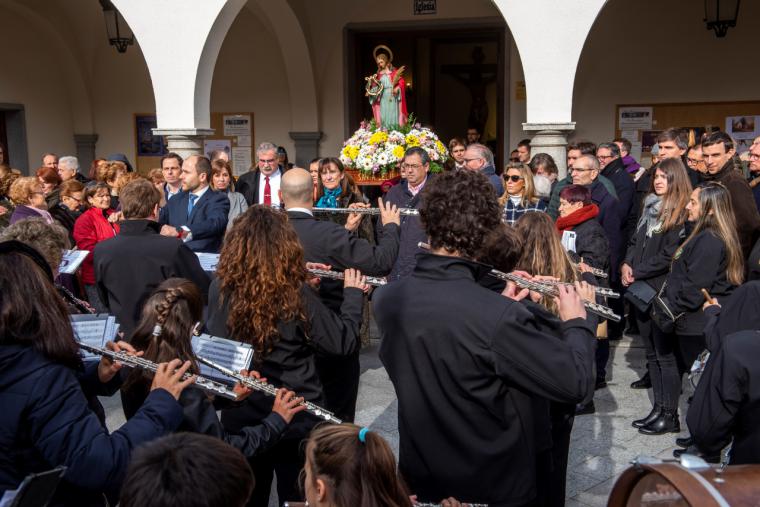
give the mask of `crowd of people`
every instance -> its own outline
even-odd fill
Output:
[[[452,139],[444,172],[432,175],[429,152],[417,146],[405,150],[399,177],[382,185],[383,195],[372,203],[337,157],[317,158],[306,168],[293,167],[275,143],[260,143],[252,170],[236,178],[225,152],[186,157],[168,152],[146,177],[135,171],[123,154],[96,160],[84,176],[75,157],[44,154],[41,167],[30,177],[0,163],[0,421],[0,497],[22,491],[33,475],[60,470],[51,505],[268,505],[275,476],[278,500],[329,506],[410,506],[422,501],[454,506],[464,502],[493,505],[563,505],[571,433],[575,416],[594,413],[594,392],[607,386],[610,343],[625,333],[640,335],[646,351],[645,376],[630,387],[652,389],[653,410],[630,423],[646,436],[680,432],[683,375],[701,376],[685,418],[691,436],[676,439],[682,451],[716,462],[730,445],[729,464],[760,463],[756,379],[760,250],[760,137],[742,160],[730,135],[715,131],[696,139],[683,129],[661,131],[648,168],[631,156],[631,142],[622,138],[596,144],[582,140],[567,145],[567,176],[561,179],[555,159],[521,140],[503,168],[496,168],[493,152],[473,135]],[[373,318],[381,335],[379,354],[398,398],[399,455],[397,459],[382,436],[353,424],[359,392],[359,353]],[[210,396],[183,374],[201,372],[191,337],[202,332],[250,345],[253,359],[240,374],[279,386],[275,398],[235,383],[235,401]],[[107,357],[83,361],[69,318],[74,314],[111,314],[120,325],[120,334],[107,348],[157,363],[156,372],[131,369]],[[109,434],[99,396],[120,395],[127,423]],[[63,251],[73,248],[89,252],[77,274],[58,273]],[[328,424],[305,409],[304,401],[324,408],[344,423]],[[215,273],[203,270],[199,253],[220,254]],[[311,269],[339,271],[343,280],[318,278]],[[387,284],[371,288],[367,277],[385,277]],[[623,295],[615,299],[603,296],[600,287]],[[373,214],[352,211],[374,207]]]

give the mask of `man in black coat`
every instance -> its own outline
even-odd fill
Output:
[[[279,192],[282,178],[285,168],[278,165],[277,148],[273,143],[263,142],[256,149],[257,161],[257,167],[240,176],[236,184],[236,191],[242,194],[249,206],[260,204],[275,206],[280,206]]]
[[[536,496],[536,447],[535,422],[539,417],[532,396],[574,405],[591,395],[594,386],[593,365],[595,337],[578,294],[563,287],[559,303],[562,322],[561,337],[541,332],[533,314],[515,299],[526,296],[509,285],[504,296],[480,285],[477,281],[489,271],[489,267],[470,260],[493,231],[501,233],[499,207],[486,176],[472,172],[444,173],[426,187],[421,216],[431,244],[431,252],[420,254],[412,275],[377,290],[372,301],[382,338],[380,356],[397,394],[400,443],[399,470],[420,501],[433,502],[452,496],[463,501],[513,506],[530,504]]]
[[[626,170],[625,166],[621,157],[619,147],[614,143],[601,143],[597,149],[597,157],[601,169],[600,174],[613,182],[617,195],[619,211],[625,226],[623,237],[624,244],[626,244],[632,233],[636,223],[636,213],[633,206],[634,201],[635,185],[633,179]]]
[[[165,236],[181,238],[191,250],[199,252],[218,252],[227,227],[230,202],[226,193],[213,191],[210,187],[211,177],[211,166],[208,158],[201,156],[191,156],[182,163],[182,192],[171,198],[161,210],[159,220],[162,226],[160,233]]]
[[[102,301],[116,318],[127,335],[133,331],[139,321],[144,302],[158,285],[166,279],[176,277],[185,278],[195,283],[206,298],[210,281],[208,275],[204,272],[196,255],[179,239],[159,235],[160,226],[156,221],[161,194],[148,180],[138,180],[127,185],[120,194],[120,202],[125,220],[121,224],[120,235],[97,244],[94,253],[94,268],[97,288]]]
[[[280,196],[293,226],[304,249],[305,261],[326,264],[337,270],[354,268],[369,276],[386,276],[391,270],[398,254],[400,216],[395,206],[386,203],[381,209],[380,221],[383,225],[376,246],[348,231],[345,227],[330,220],[316,220],[311,213],[313,184],[310,173],[303,169],[293,168],[283,175]],[[344,357],[318,358],[317,366],[323,386],[327,409],[335,412],[336,416],[346,421],[353,421],[358,391],[359,371],[358,349],[354,354]],[[330,280],[322,280],[320,287],[320,298],[334,313],[339,313],[343,298],[342,283]]]

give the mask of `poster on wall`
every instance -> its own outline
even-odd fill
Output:
[[[232,152],[231,141],[223,139],[205,139],[204,142],[204,153],[209,159],[213,159],[211,155],[214,151],[221,151],[227,153],[228,157],[231,159]]]
[[[744,116],[734,116],[726,117],[726,132],[736,140],[749,139],[753,139],[758,136],[760,136],[760,116],[750,115],[746,115]]]
[[[232,166],[233,172],[236,177],[249,171],[252,165],[252,147],[236,147],[232,149]]]
[[[167,153],[163,136],[158,136],[153,134],[152,129],[157,128],[157,121],[155,115],[141,115],[137,114],[135,118],[136,144],[138,157],[161,157]]]
[[[223,115],[223,134],[225,137],[244,136],[251,136],[251,115]]]
[[[618,126],[619,130],[648,130],[652,128],[653,107],[649,106],[626,106],[619,108]]]
[[[641,148],[643,152],[651,152],[652,146],[656,145],[657,136],[663,131],[657,130],[646,130],[642,132]]]

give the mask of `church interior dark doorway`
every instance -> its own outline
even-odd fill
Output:
[[[394,53],[393,66],[405,66],[407,110],[422,124],[431,126],[445,144],[453,137],[464,137],[468,127],[478,128],[482,135],[481,139],[495,152],[497,170],[503,165],[504,141],[506,134],[504,130],[505,71],[506,65],[505,28],[502,24],[477,28],[471,25],[415,28],[410,26],[380,27],[375,25],[370,28],[347,28],[345,40],[347,60],[345,82],[347,95],[345,136],[350,136],[362,120],[372,118],[372,111],[364,93],[364,78],[377,70],[372,54],[375,47],[382,44],[388,46]]]

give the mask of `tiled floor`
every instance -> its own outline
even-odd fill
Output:
[[[573,430],[570,450],[567,483],[567,506],[604,506],[617,477],[635,457],[642,454],[659,457],[672,457],[675,434],[656,437],[642,435],[630,425],[631,421],[648,413],[651,407],[648,391],[630,389],[629,384],[640,377],[644,363],[644,351],[637,339],[626,338],[612,344],[608,375],[608,387],[597,392],[595,398],[596,414],[576,417]],[[362,371],[356,422],[382,434],[391,444],[394,450],[398,450],[397,405],[393,388],[377,356],[378,341],[372,340],[371,345],[362,351]],[[107,409],[109,427],[114,430],[124,422],[117,396],[104,401]]]

